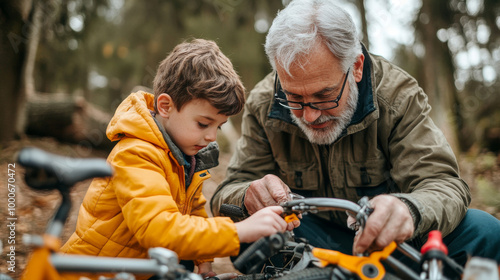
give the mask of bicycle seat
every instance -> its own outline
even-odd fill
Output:
[[[67,191],[78,182],[88,179],[98,177],[107,177],[113,175],[113,170],[104,159],[94,158],[74,158],[57,155],[47,152],[37,148],[30,147],[21,149],[18,155],[18,162],[26,168],[25,180],[28,186],[34,189],[43,190],[50,190],[57,189],[61,191]]]

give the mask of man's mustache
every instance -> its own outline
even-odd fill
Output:
[[[342,119],[341,117],[331,116],[323,116],[325,117],[320,117],[314,121],[313,122],[309,122],[304,119],[304,117],[302,117],[300,118],[303,123],[309,125],[316,125],[332,120],[338,120]]]

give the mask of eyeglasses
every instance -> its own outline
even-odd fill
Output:
[[[318,110],[326,110],[333,109],[339,106],[338,103],[343,93],[349,72],[350,67],[345,74],[345,77],[339,94],[334,100],[315,102],[310,102],[306,103],[297,101],[291,101],[285,98],[278,97],[278,92],[276,91],[274,96],[276,101],[282,106],[288,109],[295,110],[300,110],[307,106],[313,109]]]

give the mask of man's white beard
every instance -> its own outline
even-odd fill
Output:
[[[346,108],[340,116],[329,116],[321,115],[318,119],[311,123],[307,122],[303,117],[297,118],[291,111],[291,116],[293,120],[305,134],[311,143],[323,145],[334,143],[340,136],[342,132],[349,124],[355,112],[358,99],[358,89],[355,81],[353,75],[349,75],[348,79],[350,91],[346,105]],[[320,124],[332,120],[332,121],[327,127],[320,129],[311,128],[309,125]]]

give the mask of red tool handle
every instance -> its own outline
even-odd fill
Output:
[[[437,230],[434,230],[429,233],[429,236],[427,242],[423,245],[421,249],[421,253],[424,254],[430,250],[438,250],[442,252],[446,255],[448,254],[448,250],[446,246],[443,242],[442,240],[442,236],[441,232]]]

